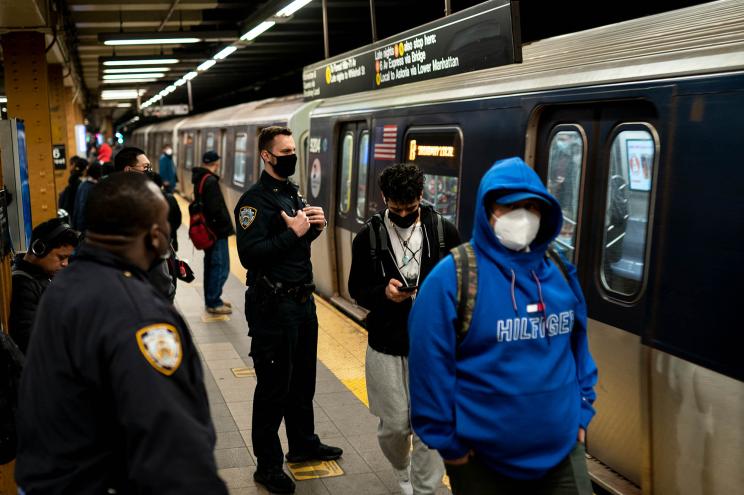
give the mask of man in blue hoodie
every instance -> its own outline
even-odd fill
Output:
[[[586,305],[573,266],[566,266],[566,274],[545,256],[547,248],[560,231],[563,216],[558,201],[548,193],[536,173],[517,157],[497,162],[481,180],[471,243],[477,266],[477,291],[467,332],[458,331],[458,282],[454,257],[447,257],[435,267],[421,288],[409,320],[411,419],[415,431],[426,444],[438,450],[444,458],[454,494],[586,494],[592,494],[584,453],[585,431],[593,415],[597,370],[588,349]]]

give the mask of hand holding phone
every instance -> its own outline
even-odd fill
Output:
[[[412,292],[418,289],[420,287],[417,285],[413,285],[415,286],[402,286],[397,288],[398,291],[401,292]]]

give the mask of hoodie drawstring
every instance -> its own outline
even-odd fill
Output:
[[[511,294],[515,315],[518,315],[518,309],[516,301],[515,292],[516,277],[515,273],[513,269],[511,269],[512,280],[511,281]]]
[[[533,269],[531,273],[536,283],[538,290],[539,302],[543,320],[543,325],[545,325],[545,331],[547,335],[548,341],[550,344],[550,335],[547,328],[547,319],[546,308],[543,297],[541,285],[539,278]]]

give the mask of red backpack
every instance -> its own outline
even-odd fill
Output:
[[[204,214],[203,209],[202,195],[205,182],[210,174],[205,174],[201,180],[194,200],[189,206],[190,221],[189,232],[189,237],[196,248],[200,250],[206,250],[212,247],[216,240],[216,236],[207,225],[207,220]]]

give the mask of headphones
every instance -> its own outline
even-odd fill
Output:
[[[40,238],[36,239],[31,243],[30,250],[33,255],[40,258],[46,256],[50,250],[48,245],[63,233],[69,230],[74,230],[66,223],[62,223],[56,227],[48,234]]]

